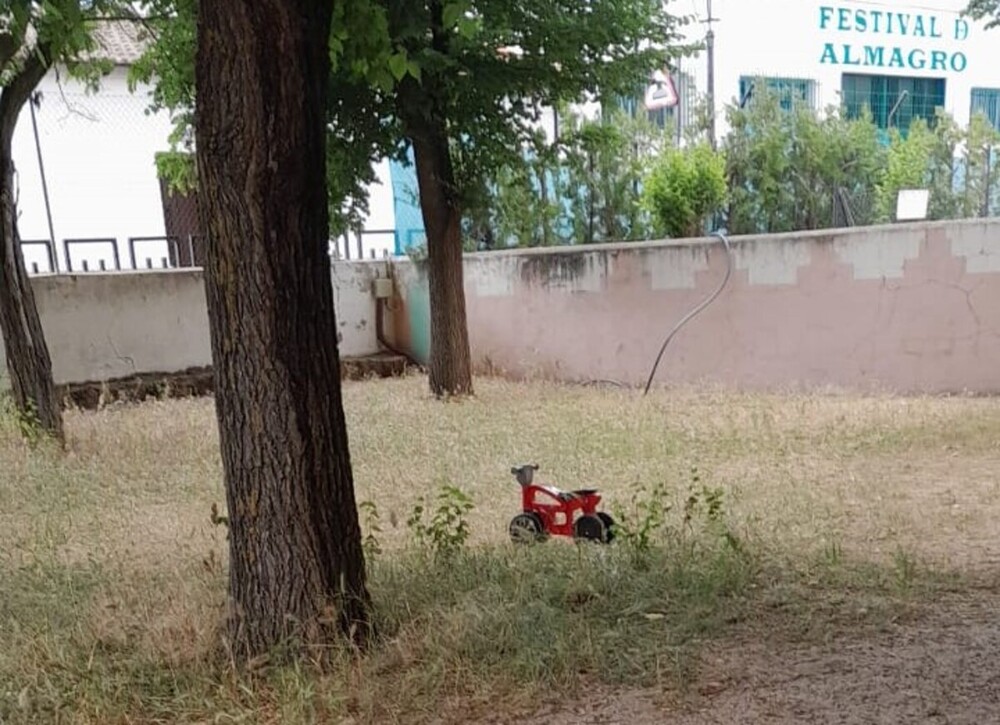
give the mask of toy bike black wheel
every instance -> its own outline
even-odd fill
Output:
[[[509,525],[509,533],[511,538],[514,543],[532,543],[542,541],[546,538],[543,524],[541,519],[537,514],[525,512],[517,515],[512,519]]]
[[[606,543],[608,532],[603,520],[595,515],[583,515],[574,522],[574,535],[577,540],[596,541],[594,542]]]
[[[604,512],[598,512],[596,515],[598,516],[604,525],[606,531],[605,540],[604,538],[605,543],[610,543],[614,538],[614,527],[615,523],[612,517],[608,514]]]

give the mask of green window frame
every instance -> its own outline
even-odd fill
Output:
[[[896,128],[905,135],[914,119],[923,118],[931,126],[935,125],[937,109],[944,107],[947,81],[943,78],[932,78],[843,73],[841,84],[841,99],[846,117],[859,118],[867,107],[879,129],[887,130],[891,127]]]
[[[1000,131],[1000,89],[994,88],[988,88],[974,87],[971,92],[971,99],[970,118],[978,113],[982,113],[991,123],[996,130]]]
[[[816,109],[816,81],[807,78],[741,75],[739,81],[739,102],[743,104],[752,98],[752,91],[758,82],[763,83],[768,90],[778,96],[781,109],[790,110],[795,103],[801,103],[810,108]]]

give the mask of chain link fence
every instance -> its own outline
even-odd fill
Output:
[[[171,124],[168,115],[148,113],[148,99],[143,90],[129,93],[125,70],[119,67],[103,80],[99,92],[89,92],[71,80],[47,76],[19,118],[13,146],[19,230],[26,265],[30,273],[135,270],[191,266],[199,263],[200,237],[197,201],[185,195],[171,194],[157,177],[155,159],[157,152],[167,150]]]
[[[874,223],[877,213],[877,195],[874,189],[864,188],[851,190],[844,187],[837,187],[833,190],[831,226],[835,228],[862,226]]]
[[[102,81],[99,92],[88,92],[73,82],[50,75],[43,81],[32,104],[24,108],[14,139],[19,230],[28,273],[123,271],[201,266],[204,262],[204,245],[197,194],[173,191],[157,176],[156,154],[168,150],[172,124],[167,113],[149,113],[147,88],[129,92],[125,69],[118,68]],[[384,177],[370,189],[373,214],[366,228],[329,241],[330,259],[379,259],[399,253],[408,246],[423,240],[422,219],[414,196],[416,184],[413,168],[386,163],[379,173]]]

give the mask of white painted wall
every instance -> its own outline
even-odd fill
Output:
[[[98,274],[43,276],[33,279],[33,287],[53,364],[53,373],[56,384],[108,380],[140,373],[170,373],[211,365],[210,336],[202,270],[183,269],[122,274]],[[376,335],[376,303],[373,291],[373,280],[388,273],[387,263],[332,263],[330,273],[337,314],[339,352],[342,357],[356,357],[374,354],[381,350]],[[0,391],[8,385],[6,366],[0,362]],[[0,338],[0,360],[4,360],[3,342]]]
[[[395,252],[395,236],[392,232],[395,227],[395,212],[389,160],[383,160],[375,165],[376,181],[366,186],[369,196],[369,213],[364,226],[365,231],[360,235],[362,258],[367,259],[382,259],[385,255],[392,256]],[[336,240],[337,253],[340,259],[358,259],[358,236],[352,233]]]
[[[60,270],[67,270],[63,239],[72,238],[116,237],[122,268],[129,268],[128,237],[165,235],[164,217],[154,159],[156,152],[168,150],[172,126],[168,113],[147,113],[150,87],[140,85],[133,94],[127,87],[127,67],[116,67],[102,82],[97,93],[89,92],[79,83],[51,72],[39,86],[43,98],[35,114],[48,191]],[[19,183],[20,235],[25,240],[48,239],[50,235],[30,110],[26,107],[20,116],[12,147]],[[391,178],[387,160],[376,166],[377,181],[370,185],[370,211],[366,230],[392,230],[395,225]],[[112,269],[111,245],[72,248],[73,271],[81,271],[84,259],[94,272],[102,259]],[[362,234],[364,258],[394,253],[394,234]],[[147,256],[157,268],[169,250],[163,241],[137,245],[137,266],[145,269]],[[36,263],[40,272],[48,271],[48,260],[42,247],[25,247],[25,260],[30,271]],[[351,258],[357,258],[357,241],[351,235]],[[344,256],[344,239],[337,242]]]
[[[35,111],[61,270],[67,269],[62,242],[65,238],[116,237],[123,267],[128,265],[127,239],[131,236],[159,236],[165,233],[162,207],[153,154],[169,148],[167,140],[171,127],[167,113],[146,115],[148,89],[139,88],[134,95],[128,91],[125,67],[117,67],[103,80],[99,93],[88,93],[82,85],[51,72],[41,83],[42,103]],[[47,239],[49,235],[38,160],[30,113],[26,106],[17,124],[13,153],[19,181],[20,234],[23,239]],[[79,270],[85,258],[94,270],[102,258],[111,267],[110,247],[87,249],[74,247],[73,268]],[[33,261],[44,271],[47,266],[43,249],[27,249],[25,258],[30,270]],[[165,243],[141,246],[137,251],[158,260],[167,254]]]
[[[961,125],[969,122],[972,87],[1000,88],[1000,65],[997,61],[1000,30],[986,31],[981,23],[959,17],[968,0],[712,0],[712,13],[719,21],[713,24],[715,35],[715,82],[718,138],[727,132],[723,107],[738,100],[740,75],[756,75],[807,78],[817,81],[819,108],[840,104],[841,76],[843,72],[939,78],[946,79],[945,106]],[[886,68],[843,65],[845,44],[851,46],[849,61],[864,61],[864,46],[884,47]],[[707,55],[704,51],[695,58],[684,60],[685,71],[693,73],[700,93],[707,91]],[[968,63],[964,70],[930,68],[933,51],[963,54]],[[894,47],[898,47],[907,61],[914,50],[914,61],[927,65],[923,69],[887,67]],[[706,0],[674,1],[678,12],[697,12],[700,18],[706,18]],[[909,35],[900,35],[897,16],[890,34],[883,15],[890,12],[909,16]],[[692,40],[704,39],[705,24],[689,24],[685,31]],[[826,44],[831,42],[840,63],[822,62]],[[968,23],[968,38],[956,39],[956,22]],[[913,35],[917,15],[922,17],[925,37]],[[859,30],[855,18],[859,12],[867,21],[865,31]],[[881,13],[879,33],[874,32],[876,13]],[[841,29],[841,8],[844,13],[846,31]],[[939,38],[929,36],[932,27]],[[823,6],[832,9],[824,14]]]

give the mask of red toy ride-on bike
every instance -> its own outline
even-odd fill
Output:
[[[533,474],[540,468],[535,463],[511,468],[511,472],[516,478],[522,489],[522,511],[513,518],[509,526],[510,537],[516,544],[543,541],[552,535],[569,536],[575,539],[608,543],[612,540],[614,522],[611,516],[596,509],[602,497],[596,489],[584,489],[565,491],[551,486],[533,484]]]

